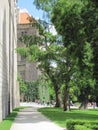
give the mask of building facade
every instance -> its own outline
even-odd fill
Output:
[[[17,60],[18,62],[17,61],[18,65],[18,72],[21,76],[24,81],[29,81],[27,82],[31,81],[29,82],[36,81],[38,79],[39,71],[37,68],[37,63],[31,63],[27,60],[29,59],[24,58],[20,55],[18,54]],[[20,42],[19,38],[23,36],[24,35],[32,35],[30,36],[35,35],[37,35],[38,31],[37,31],[36,27],[32,26],[32,24],[30,22],[30,15],[26,12],[20,12],[19,15],[19,22],[17,32],[17,36],[18,40],[17,45],[19,47],[25,48],[25,44],[21,42]]]
[[[15,50],[17,43],[17,21],[17,1],[15,0],[0,0],[0,121],[6,117],[15,107],[19,106],[19,89],[17,81],[17,53],[16,55]]]

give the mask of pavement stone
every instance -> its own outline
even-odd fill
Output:
[[[65,130],[65,129],[60,127],[51,121],[39,112],[37,111],[38,107],[37,106],[33,107],[35,106],[30,106],[28,107],[20,110],[20,111],[15,119],[15,120],[12,125],[10,130]]]

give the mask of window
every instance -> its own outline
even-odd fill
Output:
[[[21,34],[21,36],[23,36],[27,34],[27,32],[26,31],[22,31]]]

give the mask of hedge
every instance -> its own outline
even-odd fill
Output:
[[[91,128],[87,128],[86,126],[79,125],[75,125],[74,128],[76,130],[93,130]]]
[[[74,120],[67,120],[66,124],[67,130],[98,130],[98,122],[96,121],[88,121]],[[77,127],[78,127],[78,128],[77,129]],[[83,128],[82,129],[82,127],[83,127]]]

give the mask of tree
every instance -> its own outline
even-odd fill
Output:
[[[64,93],[64,110],[68,110],[70,109],[69,106],[70,105],[69,100],[69,91],[70,85],[69,87],[70,79],[72,74],[71,73],[73,61],[70,55],[71,55],[72,51],[71,49],[74,49],[71,47],[75,47],[73,45],[76,39],[74,38],[76,29],[74,28],[76,24],[77,24],[75,20],[78,19],[80,21],[79,17],[78,16],[78,12],[76,16],[76,6],[78,6],[74,4],[72,7],[71,2],[68,3],[68,0],[67,2],[62,0],[63,1],[58,1],[56,5],[53,10],[52,15],[52,22],[54,23],[55,27],[58,32],[62,37],[63,39],[64,47],[66,47],[65,59],[65,63],[66,73],[64,76],[65,76],[65,80]],[[74,41],[72,40],[73,38],[74,40]],[[73,21],[74,23],[71,22]],[[74,18],[74,22],[73,20]],[[57,14],[59,15],[56,15]],[[77,26],[78,28],[78,25]]]
[[[93,75],[96,81],[95,86],[95,90],[93,94],[94,96],[95,94],[95,99],[92,100],[95,100],[97,103],[98,105],[98,95],[97,97],[98,93],[98,88],[97,90],[98,86],[98,34],[97,36],[98,30],[98,19],[97,15],[98,11],[98,1],[96,0],[88,0],[88,1],[87,5],[83,8],[82,13],[82,17],[84,20],[84,22],[85,32],[87,36],[87,40],[90,42],[93,52],[93,57],[94,55],[93,62],[94,63],[93,70]]]
[[[50,79],[53,85],[55,91],[56,97],[56,107],[58,107],[62,106],[62,101],[60,100],[62,100],[60,91],[60,87],[58,83],[59,81],[57,77],[58,77],[57,72],[56,74],[57,70],[56,72],[57,69],[53,66],[52,65],[52,60],[55,64],[57,59],[57,58],[59,55],[60,51],[62,48],[62,46],[59,46],[57,43],[57,36],[53,36],[50,32],[47,32],[47,29],[45,25],[45,29],[43,23],[41,27],[37,22],[37,26],[39,27],[39,32],[40,36],[23,36],[20,40],[26,44],[26,48],[17,48],[17,52],[18,52],[22,55],[28,57],[29,60],[33,62],[38,62],[39,64],[38,66],[42,73],[45,73]]]
[[[51,12],[53,6],[56,4],[57,0],[44,0],[46,1],[42,0],[34,0],[34,2],[33,2],[39,10],[40,9],[41,9],[49,13]]]
[[[27,87],[26,91],[25,92],[25,100],[29,102],[33,101],[33,102],[37,99],[39,98],[38,87],[37,81],[32,81],[34,82],[25,82],[25,83]]]
[[[55,97],[53,92],[53,90],[54,92],[53,87],[50,80],[46,75],[42,74],[39,78],[37,82],[38,84],[38,85],[39,99],[41,103],[44,103],[48,105],[50,104],[51,96],[54,97],[55,100]],[[52,92],[51,93],[51,91],[52,91]]]
[[[67,1],[62,0],[56,1],[58,0],[52,1],[50,1],[48,0],[44,2],[43,0],[36,1],[36,0],[35,1],[36,6],[46,11],[50,11],[49,12],[53,11],[54,16],[52,16],[52,20],[55,25],[57,30],[63,37],[64,43],[67,48],[67,44],[71,46],[69,54],[74,51],[73,55],[78,57],[78,65],[80,69],[78,70],[82,72],[82,67],[83,69],[84,65],[82,61],[84,56],[83,51],[85,47],[85,43],[88,42],[90,45],[91,43],[91,47],[93,50],[93,64],[94,62],[93,71],[94,77],[96,80],[95,90],[94,95],[98,93],[97,89],[98,83],[98,62],[98,52],[97,36],[98,26],[97,22],[98,20],[97,16],[98,10],[97,12],[98,6],[98,1],[96,0],[65,0]],[[47,7],[48,4],[49,6],[48,10],[44,9]],[[53,1],[55,3],[54,6],[51,6],[52,4]],[[98,97],[94,97],[97,99],[98,101]],[[81,72],[81,77],[83,77],[82,74]],[[85,72],[84,70],[83,74]]]
[[[47,12],[48,13],[48,17],[49,17],[53,8],[57,2],[57,0],[47,0],[45,1],[41,0],[43,1],[38,0],[38,1],[35,0],[34,2],[37,8],[39,8]],[[56,93],[56,97],[59,97],[57,96],[62,94],[60,94],[60,88],[56,85],[59,85],[55,82],[59,81],[60,84],[60,81],[63,82],[61,81],[65,82],[65,80],[63,80],[60,78],[63,77],[63,79],[64,79],[64,75],[65,75],[67,74],[62,73],[64,74],[61,74],[61,71],[60,70],[58,74],[59,75],[63,75],[63,76],[59,76],[58,78],[54,78],[56,77],[52,75],[53,76],[49,75],[53,83],[56,87],[55,88]],[[66,100],[66,102],[68,105],[67,104],[69,110],[69,102],[67,99],[69,97],[68,90],[69,92],[68,87],[66,87],[66,90],[63,90],[67,93],[66,94],[65,98],[62,99]],[[66,84],[68,84],[69,79],[68,74],[66,78]],[[58,100],[56,102],[58,102],[56,105],[56,106],[60,106],[59,105],[58,99],[60,99],[60,103],[61,102],[61,98],[56,98]],[[65,63],[63,62],[62,61],[62,60],[60,60],[59,63],[61,63],[62,62],[63,65]],[[68,69],[70,67],[67,67],[67,69],[66,69],[68,72]],[[64,102],[64,106],[65,106],[65,100]],[[67,62],[68,60],[69,62],[68,58],[67,58]],[[64,108],[65,110],[68,108]],[[65,70],[63,71],[62,72],[66,71]],[[67,63],[68,66],[68,63],[68,62]],[[63,68],[62,66],[61,68]],[[66,67],[63,67],[65,68],[66,68]],[[58,94],[57,92],[58,90]],[[58,96],[60,97],[62,96]]]
[[[89,99],[91,95],[93,90],[94,90],[94,87],[95,81],[93,77],[93,65],[94,65],[92,61],[93,57],[93,52],[90,44],[89,43],[85,43],[84,49],[83,52],[82,67],[82,69],[80,65],[79,69],[80,68],[83,70],[81,71],[79,70],[78,78],[79,78],[77,82],[78,82],[80,94],[77,96],[79,100],[81,103],[80,107],[78,108],[83,109],[87,109],[87,104],[88,106]]]
[[[81,87],[79,88],[83,87],[85,83],[86,86],[82,90],[80,89],[81,93],[85,93],[89,86],[89,89],[93,88],[91,87],[92,85],[87,85],[88,79],[94,82],[94,79],[95,77],[96,81],[95,88],[95,92],[92,94],[97,96],[94,97],[96,98],[96,102],[98,102],[97,90],[98,82],[98,57],[98,52],[97,48],[98,48],[97,42],[98,40],[97,36],[98,30],[98,19],[97,15],[98,11],[98,1],[96,0],[65,0],[67,1],[61,0],[55,0],[55,3],[53,7],[51,6],[52,4],[52,2],[48,0],[44,2],[43,0],[39,1],[41,0],[37,1],[35,0],[36,6],[46,11],[53,11],[52,18],[52,20],[58,32],[62,36],[64,44],[68,51],[67,52],[68,54],[66,55],[71,55],[75,60],[76,58],[77,68],[79,69],[77,69],[79,74],[74,73],[68,76],[73,79],[74,75],[79,75],[79,76],[81,80],[78,82],[82,83]],[[91,59],[86,62],[88,62],[87,64],[83,62],[85,54],[85,50],[87,42],[89,45],[90,43],[89,49],[92,49],[93,51],[93,64],[94,62],[93,69],[93,79],[92,76],[92,65],[90,65],[92,61],[92,57]],[[49,10],[45,10],[45,9],[48,5],[50,9]],[[91,69],[91,72],[89,76],[88,77],[86,76],[90,71]],[[79,79],[79,78],[74,77],[76,78],[74,79]],[[85,77],[87,77],[86,79],[85,81]]]
[[[66,64],[65,64],[67,72],[66,77],[66,82],[64,94],[65,94],[64,100],[65,106],[64,105],[64,110],[68,110],[69,91],[70,87],[70,82],[72,77],[74,80],[74,67],[73,65],[77,66],[80,69],[78,69],[82,83],[80,89],[81,95],[84,96],[88,89],[88,86],[90,87],[89,89],[91,89],[90,83],[89,81],[93,80],[92,77],[92,69],[93,67],[91,62],[92,60],[92,56],[91,59],[87,58],[88,57],[87,53],[91,50],[90,46],[87,46],[91,43],[88,40],[89,37],[88,36],[85,30],[85,28],[88,29],[84,24],[86,22],[88,23],[85,18],[84,20],[82,16],[83,7],[84,9],[87,4],[88,4],[88,1],[81,1],[73,0],[75,1],[67,0],[58,0],[57,4],[56,5],[53,10],[52,15],[52,22],[54,23],[55,27],[58,32],[62,37],[64,45],[66,48]],[[82,98],[82,101],[87,99],[88,97],[88,93],[83,100]],[[85,102],[84,105],[87,106],[87,102]],[[87,31],[90,32],[90,30]],[[88,49],[86,48],[88,47]],[[86,56],[86,60],[85,58]],[[90,72],[91,70],[91,74]],[[86,81],[85,79],[86,77]],[[84,89],[81,89],[82,88]],[[84,21],[85,20],[85,22]]]

